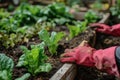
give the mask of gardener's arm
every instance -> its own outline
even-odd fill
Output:
[[[63,54],[61,58],[61,62],[73,62],[79,65],[83,65],[89,67],[95,67],[100,70],[112,75],[114,75],[118,77],[120,77],[119,71],[118,67],[119,69],[120,63],[120,47],[116,46],[105,49],[94,50],[96,49],[89,47],[91,46],[79,46],[75,48],[70,50],[66,50],[64,54]]]
[[[109,26],[105,24],[98,23],[94,23],[89,26],[91,27],[96,27],[96,31],[99,32],[100,32],[111,35],[116,36],[120,36],[120,24],[112,25],[114,26]]]

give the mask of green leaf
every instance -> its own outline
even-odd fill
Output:
[[[118,19],[120,19],[120,15],[118,15]]]
[[[25,66],[28,64],[26,60],[25,62],[25,54],[23,54],[19,59],[18,63],[17,63],[16,67],[20,67]]]
[[[62,32],[59,32],[57,33],[53,31],[51,34],[51,35],[50,39],[51,43],[56,44],[66,35]]]
[[[20,47],[23,52],[24,53],[28,53],[26,54],[30,53],[30,50],[26,49],[28,48],[24,46],[20,46]]]
[[[21,46],[21,50],[22,49],[24,53],[19,59],[19,63],[18,61],[17,67],[25,66],[28,70],[31,74],[32,72],[33,77],[34,76],[38,73],[41,72],[47,72],[46,71],[46,69],[43,70],[42,68],[42,71],[39,70],[39,65],[40,66],[44,65],[47,63],[45,61],[48,59],[46,55],[44,53],[44,47],[45,43],[43,42],[37,45],[31,45],[31,50],[27,49],[25,46]],[[38,70],[40,71],[36,72],[36,70]],[[48,66],[47,68],[49,68]]]
[[[14,80],[28,80],[29,76],[30,78],[30,73],[27,73],[22,76]]]
[[[54,21],[53,22],[57,24],[55,25],[62,25],[71,21],[74,19],[73,15],[69,13],[69,8],[63,4],[61,3],[53,3],[49,5],[42,9],[41,8],[40,15],[43,19],[40,19],[39,22],[45,21],[48,22]],[[44,16],[45,18],[46,19],[43,18]]]
[[[6,17],[10,16],[10,13],[4,10],[6,9],[2,8],[0,10],[0,19],[6,18]]]
[[[0,71],[0,80],[12,80],[11,78],[11,74],[10,73],[9,75],[7,70],[2,70],[4,71]],[[9,78],[10,78],[11,79],[9,79]]]
[[[83,21],[79,24],[77,25],[81,27],[80,28],[81,32],[85,31],[87,27],[88,21],[87,20]]]
[[[30,57],[31,55],[34,61],[35,59],[35,62],[37,58],[38,60],[39,54],[39,48],[34,48],[31,50]]]
[[[92,23],[97,21],[97,20],[101,18],[101,17],[96,14],[98,13],[92,10],[87,10],[89,11],[85,13],[85,20],[89,21],[88,22],[88,23]]]
[[[12,80],[12,73],[14,65],[14,63],[12,59],[8,57],[4,54],[0,54],[0,80]]]
[[[49,51],[52,55],[57,53],[56,52],[58,46],[58,42],[62,39],[65,34],[63,32],[59,32],[57,33],[53,31],[51,34],[51,37],[49,34],[47,31],[47,30],[44,29],[42,30],[38,33],[41,40],[43,40],[44,43],[45,41],[45,45],[48,46],[49,50]]]
[[[80,33],[80,27],[70,25],[66,26],[68,27],[70,34],[69,35],[70,40],[71,39],[76,36]]]
[[[70,22],[70,20],[66,18],[62,17],[61,18],[57,18],[53,20],[59,25],[62,25],[68,22]]]
[[[39,48],[43,50],[44,50],[45,43],[44,42],[40,42],[42,43],[35,45],[31,45],[30,47],[32,48],[30,49]]]
[[[110,10],[113,16],[117,15],[118,13],[117,9],[115,7],[111,7]]]
[[[25,27],[18,28],[16,32],[18,32],[24,34],[25,34],[26,30],[28,27],[29,26],[23,26]]]
[[[38,34],[40,39],[43,40],[44,40],[45,44],[50,43],[49,38],[50,35],[49,34],[47,31],[48,30],[42,29]]]
[[[71,39],[76,36],[80,33],[86,30],[86,29],[88,22],[86,19],[85,21],[79,22],[80,21],[76,21],[75,20],[74,25],[67,25],[67,26],[69,30],[70,35],[69,33],[69,39]]]
[[[57,33],[53,31],[51,34],[51,38],[50,36],[49,38],[52,43],[54,41],[57,34]]]
[[[44,72],[50,72],[50,71],[52,68],[51,64],[47,63],[40,65],[39,67],[35,72],[35,73]]]

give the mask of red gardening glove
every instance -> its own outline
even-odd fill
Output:
[[[117,47],[113,47],[105,49],[96,50],[93,48],[86,46],[79,46],[75,48],[70,50],[69,52],[68,50],[62,55],[61,60],[61,62],[73,62],[79,65],[83,65],[89,67],[96,67],[98,69],[108,73],[109,74],[114,75],[118,77],[120,76],[118,71],[115,59],[115,48]]]
[[[100,32],[111,35],[116,36],[120,36],[120,24],[118,24],[111,26],[111,27],[105,24],[98,23],[94,23],[89,25],[91,26],[89,27],[97,27],[96,31]]]
[[[70,49],[70,52],[69,49],[65,50],[66,53],[64,54],[62,54],[63,59],[62,57],[61,60],[63,62],[77,62],[75,63],[87,66],[94,66],[94,63],[95,65],[93,58],[92,60],[92,55],[91,55],[94,50],[93,48],[85,46],[83,47],[79,46],[73,49]],[[81,52],[84,54],[79,53]]]

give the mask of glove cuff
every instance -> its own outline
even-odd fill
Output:
[[[96,68],[103,71],[107,72],[109,74],[114,75],[118,77],[120,77],[120,75],[118,71],[118,68],[116,63],[115,54],[116,48],[117,46],[113,47],[109,47],[111,48],[97,50],[93,55],[93,60],[94,58]]]

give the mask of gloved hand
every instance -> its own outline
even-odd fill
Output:
[[[60,62],[73,62],[79,65],[83,65],[89,67],[95,67],[100,70],[108,73],[109,74],[114,75],[118,77],[120,76],[118,70],[115,59],[115,53],[116,45],[115,47],[111,47],[106,49],[94,50],[96,49],[89,47],[91,46],[79,46],[75,48],[74,48],[69,51],[70,50],[66,50],[64,54],[62,54],[62,56],[60,60],[62,61]]]
[[[95,64],[93,59],[92,58],[92,53],[94,50],[94,49],[90,47],[84,46],[80,47],[82,46],[79,46],[73,49],[71,49],[69,50],[70,49],[65,50],[65,54],[60,55],[62,56],[61,61],[64,62],[77,62],[75,63],[83,65],[88,66],[94,66],[94,64]],[[82,54],[81,55],[81,53],[82,53]]]
[[[89,25],[91,26],[89,27],[97,27],[96,31],[100,32],[111,35],[116,36],[120,36],[120,24],[118,24],[111,26],[111,27],[105,24],[98,23],[94,23]]]

